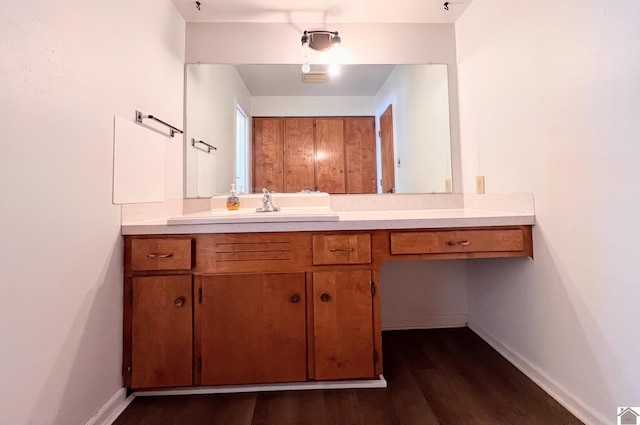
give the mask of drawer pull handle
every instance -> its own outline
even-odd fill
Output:
[[[175,299],[174,303],[176,307],[181,307],[185,304],[186,300],[184,296],[183,298],[182,296]]]
[[[325,293],[324,293],[320,296],[320,300],[323,302],[327,302],[331,299],[330,298],[329,294]]]
[[[451,241],[447,242],[447,245],[450,246],[458,246],[456,245],[463,246],[469,246],[471,242],[467,240],[463,240],[461,241]]]
[[[290,302],[294,304],[298,303],[300,299],[299,295],[295,294],[291,296],[289,300],[290,300]]]
[[[173,256],[173,253],[160,254],[154,253],[150,253],[146,256],[149,258],[168,258]]]
[[[330,252],[352,252],[355,250],[352,248],[330,248]]]

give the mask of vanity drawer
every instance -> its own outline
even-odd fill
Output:
[[[283,233],[249,233],[227,234],[209,234],[197,235],[198,250],[196,255],[197,271],[205,273],[268,272],[299,271],[309,267],[311,254],[310,237],[308,233],[286,232]]]
[[[500,252],[523,251],[525,247],[525,239],[524,230],[519,229],[497,229],[475,230],[398,232],[390,233],[390,250],[392,255],[407,254],[431,254],[477,252]]]
[[[191,238],[184,238],[176,239],[162,238],[160,239],[131,239],[131,270],[135,271],[168,270],[190,270],[192,266],[192,242]]]
[[[341,264],[366,264],[371,263],[371,235],[367,233],[365,234],[331,234],[313,235],[313,264],[318,265]]]

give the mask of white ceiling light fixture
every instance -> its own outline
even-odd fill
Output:
[[[337,31],[318,30],[308,31],[305,30],[301,38],[301,42],[303,49],[303,59],[302,72],[307,74],[310,70],[309,56],[308,51],[311,49],[322,52],[327,51],[333,48],[338,48],[341,44],[341,39]]]

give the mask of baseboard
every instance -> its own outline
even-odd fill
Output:
[[[350,381],[325,381],[272,384],[244,385],[215,386],[217,387],[178,388],[162,390],[157,390],[141,391],[134,393],[137,396],[155,396],[178,395],[217,394],[255,392],[286,391],[318,390],[337,389],[387,388],[387,382],[381,374],[378,379],[348,380]]]
[[[453,314],[451,315],[438,315],[420,318],[412,317],[407,318],[397,317],[385,317],[383,320],[382,330],[397,330],[420,329],[445,328],[460,327],[465,327],[467,324],[468,318],[467,314]]]
[[[468,327],[485,341],[548,394],[575,416],[587,425],[598,425],[611,422],[611,418],[603,417],[600,413],[595,411],[573,394],[539,368],[532,364],[516,351],[510,348],[479,325],[469,318]]]
[[[97,413],[88,420],[85,425],[111,425],[130,403],[135,397],[134,395],[127,397],[126,394],[126,389],[121,388],[99,409]]]

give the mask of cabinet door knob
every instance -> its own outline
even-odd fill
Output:
[[[300,299],[299,295],[295,294],[290,297],[290,302],[296,304],[294,303],[298,303]]]
[[[185,297],[181,297],[183,296],[176,298],[174,301],[175,306],[177,307],[181,307],[185,304],[186,300]]]
[[[323,293],[322,295],[321,293],[320,300],[323,302],[328,302],[330,298],[329,294],[325,293]]]

